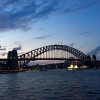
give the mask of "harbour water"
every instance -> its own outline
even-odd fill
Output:
[[[72,71],[65,69],[55,69],[57,70],[39,71],[32,71],[26,72],[14,73],[0,74],[0,100],[100,100],[100,69],[95,69],[77,70]]]

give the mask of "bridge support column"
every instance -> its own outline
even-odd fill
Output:
[[[9,51],[8,54],[7,60],[7,64],[6,64],[8,68],[13,70],[17,68],[18,68],[18,60],[17,51],[15,50],[11,50],[13,51]]]

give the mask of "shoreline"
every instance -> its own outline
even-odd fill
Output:
[[[20,70],[0,70],[0,74],[13,73],[21,72],[25,72],[27,70],[22,70],[18,69]]]

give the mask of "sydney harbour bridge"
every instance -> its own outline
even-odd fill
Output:
[[[38,48],[28,52],[24,54],[22,54],[18,56],[17,51],[15,50],[9,51],[8,54],[7,59],[0,59],[1,64],[2,62],[6,62],[5,64],[6,66],[17,67],[23,67],[27,65],[30,61],[43,60],[71,60],[71,61],[75,60],[82,61],[87,60],[87,55],[80,51],[72,47],[65,45],[58,45],[54,44],[56,45],[51,45]]]

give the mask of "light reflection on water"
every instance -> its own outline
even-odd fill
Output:
[[[100,69],[90,70],[92,69],[86,70],[82,70],[70,71],[65,69],[61,69],[59,70],[52,70],[44,71],[38,72],[40,71],[34,71],[18,73],[0,74],[0,100],[67,100],[71,99],[84,100],[95,100],[100,99]]]

